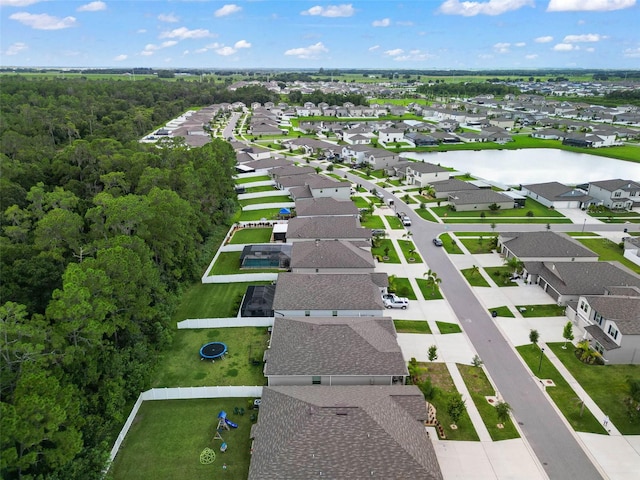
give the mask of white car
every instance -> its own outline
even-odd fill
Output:
[[[392,298],[384,298],[384,304],[385,308],[389,309],[394,308],[406,309],[409,304],[408,298],[404,297],[398,297],[394,295]]]

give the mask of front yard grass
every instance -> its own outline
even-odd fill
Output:
[[[390,289],[397,295],[401,297],[406,297],[410,300],[417,300],[417,297],[410,283],[408,278],[402,278],[396,277],[392,280],[393,284],[393,290],[390,285],[389,291]]]
[[[506,266],[501,267],[485,267],[485,271],[489,274],[495,283],[499,286],[504,287],[513,286],[517,286],[517,284],[509,279],[512,272],[510,268]]]
[[[429,401],[436,409],[437,418],[443,427],[447,440],[472,441],[480,441],[466,409],[457,424],[457,429],[451,429],[450,426],[453,422],[447,411],[447,405],[450,398],[457,393],[455,386],[445,363],[433,362],[428,363],[418,362],[417,366],[416,379],[419,382],[424,382],[428,378],[431,380],[432,384],[437,390],[433,399]]]
[[[515,318],[515,316],[511,310],[506,306],[499,306],[501,307],[497,307],[489,309],[490,314],[491,313],[495,311],[496,312],[498,317],[513,318]]]
[[[586,407],[580,416],[581,405],[579,397],[546,356],[542,355],[542,363],[540,364],[541,353],[540,348],[536,345],[527,344],[515,348],[531,370],[539,379],[549,379],[553,381],[556,386],[552,387],[547,387],[546,391],[574,430],[584,432],[602,434],[607,434],[600,423]],[[571,351],[570,347],[567,351]]]
[[[477,239],[463,238],[458,240],[467,248],[471,254],[485,254],[490,253],[494,250],[495,242],[491,240],[493,235],[489,236],[484,236],[480,235]]]
[[[419,208],[414,211],[420,216],[420,217],[427,221],[437,223],[437,219],[433,216],[429,210],[421,208]]]
[[[422,260],[412,240],[397,240],[401,250],[407,262],[414,263],[422,263]],[[409,260],[413,257],[413,261]]]
[[[432,333],[430,328],[428,322],[424,321],[408,320],[393,320],[397,333],[405,333],[426,334],[430,334]]]
[[[608,239],[578,239],[578,241],[599,255],[599,261],[617,261],[624,265],[633,271],[640,274],[640,266],[635,264],[627,259],[623,255],[623,250],[615,243]]]
[[[241,300],[245,293],[248,286],[253,285],[263,285],[272,283],[270,282],[247,282],[212,284],[204,284],[197,282],[187,289],[182,295],[180,304],[172,319],[177,322],[187,319],[206,318],[219,318],[236,317]]]
[[[540,304],[538,305],[520,305],[516,306],[516,307],[523,317],[527,318],[536,317],[549,317],[564,316],[566,308],[565,306],[559,306],[555,304]]]
[[[148,480],[176,478],[187,478],[191,480],[207,480],[221,476],[233,480],[245,480],[248,475],[251,448],[250,431],[252,423],[250,412],[242,416],[231,414],[236,407],[248,409],[248,402],[254,399],[234,398],[214,399],[144,401],[108,474],[108,478],[115,480]],[[238,428],[222,432],[223,440],[228,443],[228,450],[223,454],[219,452],[221,440],[212,440],[217,424],[217,413],[223,410],[228,412],[230,420],[238,424]],[[199,460],[200,454],[206,446],[217,452],[214,464],[202,465]],[[227,465],[227,470],[222,470],[223,462]]]
[[[587,365],[578,360],[571,345],[566,349],[562,349],[563,342],[547,344],[587,393],[598,405],[605,414],[609,416],[611,421],[623,435],[640,435],[640,423],[633,423],[629,421],[624,403],[624,399],[629,395],[627,388],[627,378],[640,378],[640,365],[635,364],[617,365]]]
[[[364,197],[355,195],[349,198],[353,201],[357,208],[367,208],[371,205],[370,204]]]
[[[256,244],[269,243],[271,238],[272,228],[268,227],[269,228],[244,228],[236,231],[231,238],[229,242],[231,244]]]
[[[171,346],[159,354],[155,379],[152,385],[156,388],[226,385],[263,385],[267,382],[263,374],[262,359],[269,340],[266,327],[232,327],[228,328],[194,329],[182,329],[175,332]],[[224,359],[213,362],[200,359],[199,350],[204,344],[215,341],[226,343],[228,350]],[[258,364],[254,365],[252,360],[257,360]]]
[[[511,439],[520,437],[518,432],[513,423],[511,418],[503,423],[504,428],[498,428],[496,424],[501,423],[497,415],[495,406],[488,403],[486,396],[495,396],[495,391],[482,368],[468,365],[457,364],[457,367],[461,374],[473,401],[481,416],[493,441],[497,441]]]
[[[366,215],[364,221],[361,221],[361,226],[364,227],[374,229],[386,229],[385,225],[381,217],[377,215]]]
[[[434,287],[428,283],[426,279],[421,278],[417,278],[416,281],[419,287],[423,297],[426,300],[436,300],[445,298],[442,295],[442,294],[438,285]]]
[[[268,269],[240,269],[240,257],[243,252],[237,251],[231,252],[220,252],[216,261],[210,271],[208,276],[223,275],[229,275],[245,273],[269,273],[278,272],[281,270],[276,268]]]
[[[490,287],[489,283],[485,279],[480,272],[478,268],[468,268],[460,270],[460,271],[469,284],[474,287]]]
[[[461,333],[462,331],[461,327],[458,324],[439,321],[435,321],[441,334],[448,334]]]
[[[239,201],[241,206],[253,205],[258,204],[281,203],[288,203],[292,202],[291,198],[287,195],[279,195],[277,196],[269,196],[250,198],[244,199]]]
[[[453,239],[450,234],[446,233],[442,234],[438,237],[443,243],[443,247],[448,254],[461,254],[463,253],[460,249],[458,245],[458,240]]]
[[[381,258],[384,256],[388,256],[388,260],[382,260],[386,263],[401,263],[398,254],[395,249],[391,240],[389,239],[376,239],[377,246],[372,247],[372,254],[375,258],[377,256]]]
[[[404,228],[400,220],[397,216],[393,216],[389,215],[390,216],[385,216],[390,228],[394,230],[400,230]]]

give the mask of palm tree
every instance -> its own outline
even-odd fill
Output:
[[[470,270],[470,276],[476,276],[479,272],[479,267],[476,265],[472,265],[471,269]]]
[[[512,273],[515,274],[519,273],[523,269],[524,265],[525,264],[516,257],[509,257],[504,259],[504,261],[505,265],[511,269]]]
[[[432,296],[435,296],[436,290],[438,289],[438,285],[442,282],[442,279],[438,277],[437,273],[430,269],[422,275],[427,277],[426,279],[427,285],[431,287],[432,291]]]

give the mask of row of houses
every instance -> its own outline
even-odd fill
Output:
[[[523,278],[526,283],[539,285],[559,305],[567,306],[566,313],[569,318],[584,329],[592,347],[602,355],[607,363],[640,364],[640,276],[615,262],[598,261],[598,255],[568,235],[548,232],[524,232],[502,233],[498,236],[498,249],[506,259],[516,258],[523,263]]]
[[[371,252],[371,230],[360,226],[358,209],[351,200],[342,198],[333,191],[330,195],[295,198],[296,216],[288,221],[280,244],[250,246],[253,256],[258,249],[273,255],[275,245],[279,261],[287,255],[288,272],[280,273],[274,285],[261,286],[256,295],[262,309],[274,317],[269,347],[265,353],[264,373],[268,384],[263,390],[258,421],[252,428],[252,455],[249,473],[250,480],[283,478],[304,479],[320,476],[331,478],[396,478],[441,479],[442,475],[433,446],[424,427],[429,415],[422,393],[417,387],[404,384],[408,373],[392,319],[384,316],[383,294],[388,290],[388,276],[376,271]],[[318,175],[308,167],[282,166],[267,170],[275,185],[296,194],[288,179]]]
[[[624,179],[613,179],[591,182],[581,188],[567,186],[558,182],[549,182],[536,184],[522,185],[521,193],[551,208],[578,208],[585,209],[592,205],[600,205],[613,210],[629,210],[640,206],[640,182]]]

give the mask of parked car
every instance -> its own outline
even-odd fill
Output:
[[[394,296],[394,298],[389,299],[389,298],[384,300],[384,304],[385,308],[389,309],[394,308],[406,309],[408,307],[409,303],[408,299],[404,297],[400,297]]]
[[[438,238],[434,238],[433,240],[433,244],[436,246],[441,247],[443,246],[443,244],[442,240]]]
[[[374,195],[381,200],[384,199],[384,194],[382,192],[378,191],[376,191]]]
[[[404,216],[403,218],[402,216],[402,224],[405,226],[410,226],[412,225],[411,220],[408,216]]]
[[[386,230],[382,229],[372,229],[371,233],[372,233],[373,236],[383,236],[386,234]]]
[[[406,216],[406,213],[404,212],[397,212],[397,216],[400,220],[401,219]]]

